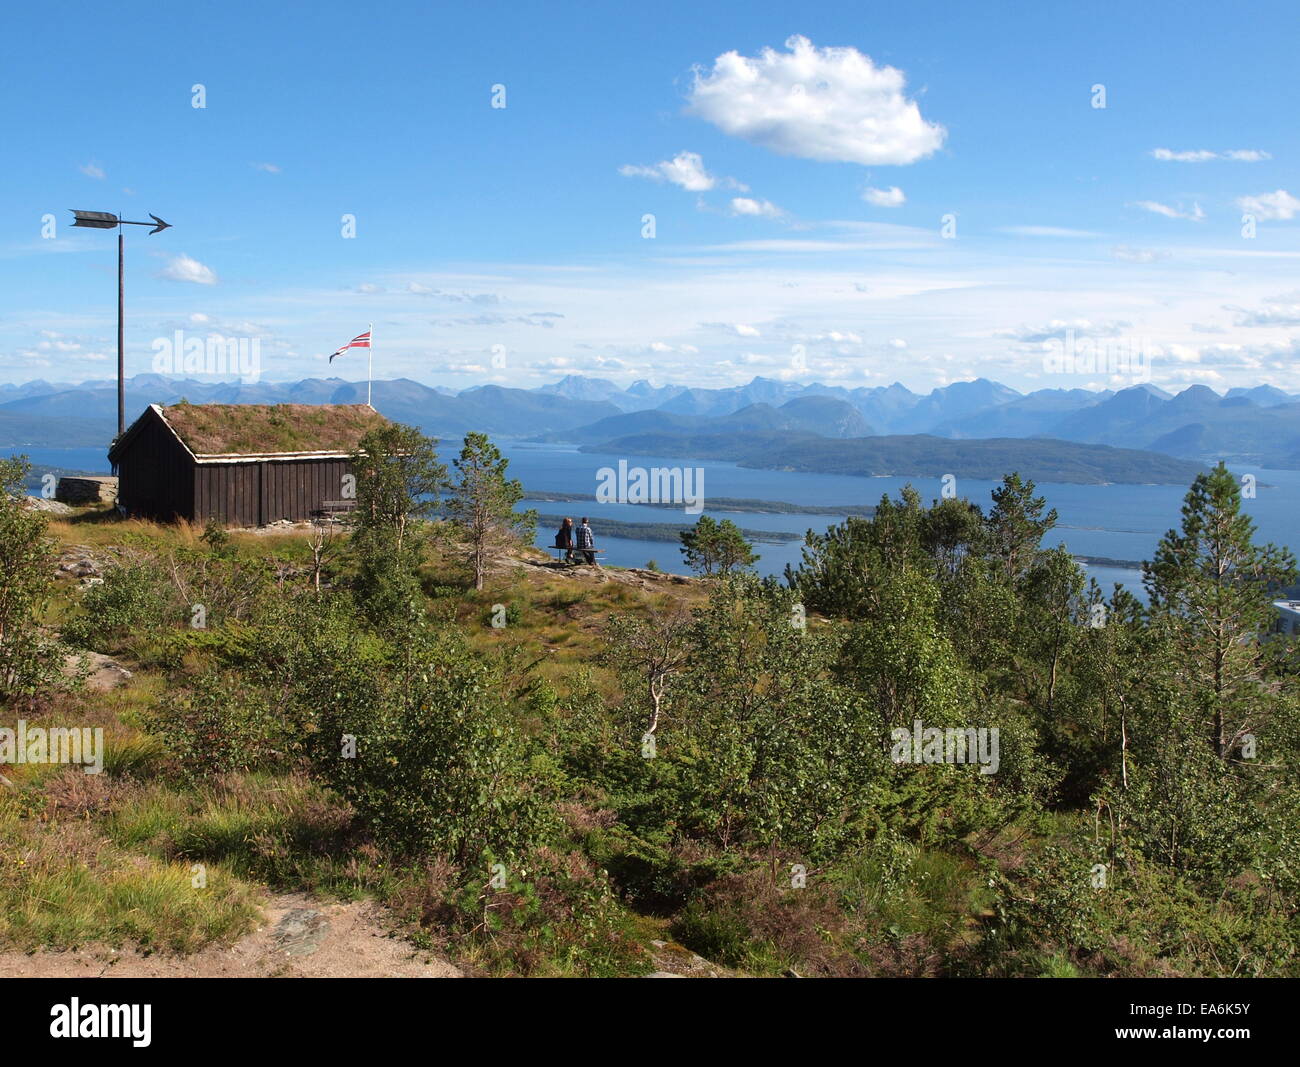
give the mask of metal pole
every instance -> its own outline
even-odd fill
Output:
[[[117,337],[118,380],[117,387],[118,431],[119,438],[124,432],[125,401],[124,386],[124,266],[123,235],[119,225],[118,246],[118,304]]]

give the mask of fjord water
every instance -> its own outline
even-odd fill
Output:
[[[703,467],[705,512],[751,530],[803,533],[841,521],[844,516],[720,511],[708,506],[710,498],[737,498],[778,501],[813,506],[876,505],[883,494],[893,497],[907,484],[913,484],[927,503],[941,495],[941,472],[930,478],[865,477],[747,469],[731,463],[646,456],[610,456],[578,452],[573,446],[502,440],[497,443],[510,462],[510,475],[534,491],[595,494],[601,467],[617,468],[619,458],[639,467]],[[1178,524],[1186,486],[1041,483],[1037,489],[1059,513],[1058,527],[1047,537],[1050,544],[1062,543],[1078,555],[1137,561],[1149,559],[1161,535]],[[620,566],[643,566],[652,559],[666,572],[685,573],[677,543],[612,537],[602,533],[600,520],[691,524],[697,518],[682,511],[625,504],[525,500],[520,507],[533,507],[543,514],[589,515],[607,562]],[[1300,471],[1240,470],[1257,478],[1257,495],[1242,502],[1257,528],[1256,539],[1300,549]],[[28,449],[31,462],[91,472],[107,472],[109,468],[102,449]],[[799,563],[800,543],[758,543],[761,574],[781,575],[787,563]],[[1140,573],[1132,569],[1090,565],[1088,571],[1108,593],[1114,581],[1140,593]],[[958,480],[957,492],[988,510],[995,481]],[[538,529],[538,547],[550,547],[555,530]],[[442,443],[444,459],[450,452],[450,442]]]
[[[895,498],[904,485],[913,484],[927,504],[941,495],[941,471],[930,477],[867,477],[749,469],[731,463],[646,456],[611,456],[579,452],[571,446],[506,441],[500,446],[511,462],[510,473],[531,490],[594,494],[601,467],[617,467],[619,459],[644,468],[690,466],[704,468],[705,512],[717,519],[728,518],[748,530],[804,532],[843,520],[835,515],[740,513],[709,508],[710,498],[738,498],[777,501],[814,506],[876,505],[884,494]],[[1047,538],[1047,544],[1064,544],[1077,555],[1136,561],[1150,558],[1160,537],[1179,524],[1186,485],[1151,485],[1040,483],[1037,490],[1058,513],[1058,525]],[[622,566],[644,566],[651,558],[665,571],[684,572],[677,543],[602,537],[599,520],[675,523],[694,523],[696,516],[680,511],[623,504],[529,501],[522,505],[549,514],[589,515],[608,562]],[[1245,470],[1257,478],[1257,496],[1242,503],[1257,526],[1256,540],[1300,547],[1300,471]],[[802,547],[796,543],[758,543],[759,573],[781,575],[787,563],[798,564]],[[1086,571],[1108,592],[1115,581],[1140,594],[1140,572],[1129,568],[1089,565]],[[956,490],[988,511],[996,481],[961,479]],[[554,530],[538,529],[538,545],[550,546]]]

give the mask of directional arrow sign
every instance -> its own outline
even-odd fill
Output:
[[[75,219],[73,226],[96,228],[112,228],[122,225],[134,225],[151,226],[150,235],[160,232],[164,229],[171,228],[169,224],[150,213],[151,222],[142,222],[122,219],[114,214],[101,212],[85,211],[72,209]]]

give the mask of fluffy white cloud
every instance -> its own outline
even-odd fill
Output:
[[[79,168],[82,173],[87,176],[99,180],[103,180],[106,176],[105,172],[97,163],[89,162]]]
[[[890,66],[876,67],[871,58],[851,47],[817,49],[806,37],[794,36],[785,41],[786,53],[767,48],[753,59],[732,51],[717,57],[711,70],[696,69],[687,110],[728,133],[782,154],[815,160],[873,165],[909,164],[932,154],[942,146],[947,131],[940,125],[924,120],[915,102],[906,98],[904,73]]]
[[[215,285],[218,278],[212,269],[191,257],[182,254],[173,258],[162,271],[158,272],[159,277],[175,281],[206,285]]]
[[[1135,206],[1150,212],[1174,219],[1182,219],[1192,221],[1201,221],[1205,218],[1205,214],[1198,203],[1194,203],[1190,211],[1184,210],[1181,205],[1175,207],[1154,201],[1145,200],[1136,202]]]
[[[1038,344],[1051,340],[1063,340],[1070,333],[1080,336],[1103,338],[1118,336],[1132,324],[1126,321],[1095,322],[1085,318],[1071,320],[1053,319],[1045,324],[1036,326],[1022,326],[1012,329],[997,331],[995,336],[1015,341],[1024,344]]]
[[[905,195],[899,186],[893,186],[888,189],[883,189],[868,187],[862,192],[862,198],[869,204],[879,207],[899,207],[905,202]]]
[[[620,174],[631,177],[642,177],[661,182],[666,181],[688,191],[703,192],[714,189],[719,183],[719,179],[708,173],[699,154],[683,151],[673,158],[650,166],[626,165],[620,167]]]
[[[738,197],[731,200],[731,214],[776,218],[784,214],[782,210],[770,201],[744,197]]]
[[[1252,214],[1262,220],[1288,220],[1296,216],[1300,209],[1300,200],[1283,190],[1280,189],[1274,192],[1239,198],[1236,203],[1244,212]]]
[[[1236,313],[1234,325],[1245,327],[1293,327],[1300,326],[1300,293],[1289,293],[1278,297],[1266,298],[1264,302],[1266,306],[1262,308],[1252,309],[1229,305],[1225,308]]]
[[[1201,149],[1197,150],[1175,151],[1164,148],[1155,148],[1151,154],[1156,160],[1180,162],[1203,162],[1216,159],[1246,162],[1256,162],[1271,159],[1271,155],[1265,151],[1240,149],[1221,152]]]
[[[250,165],[255,169],[268,173],[275,174],[281,173],[281,167],[276,164],[268,162],[254,162]]]

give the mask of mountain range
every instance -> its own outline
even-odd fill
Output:
[[[719,389],[639,382],[624,387],[605,379],[571,375],[551,384],[529,389],[483,384],[456,392],[406,379],[374,381],[372,402],[385,415],[445,439],[475,430],[506,437],[578,444],[588,451],[628,452],[634,443],[655,454],[682,455],[687,444],[717,459],[744,444],[749,456],[797,469],[844,470],[869,456],[957,456],[963,450],[932,442],[981,442],[1035,439],[1158,454],[1199,465],[1220,460],[1266,468],[1300,469],[1300,398],[1269,386],[1231,389],[1223,396],[1200,384],[1173,395],[1147,383],[1115,391],[1049,388],[1026,394],[987,378],[958,382],[918,395],[900,384],[852,388],[755,378],[747,384]],[[75,384],[40,381],[0,386],[0,448],[107,445],[116,426],[116,382],[105,380]],[[365,383],[315,378],[289,383],[213,382],[142,373],[126,382],[128,420],[152,403],[357,403],[365,401]],[[1181,476],[1187,469],[1151,461],[1150,472]],[[1120,465],[1139,481],[1138,464],[1129,456]],[[827,446],[825,442],[875,441],[875,445]],[[1063,454],[1050,461],[1053,469],[1068,467]],[[1105,462],[1098,464],[1093,475],[1104,479]],[[883,452],[886,437],[896,442]]]

